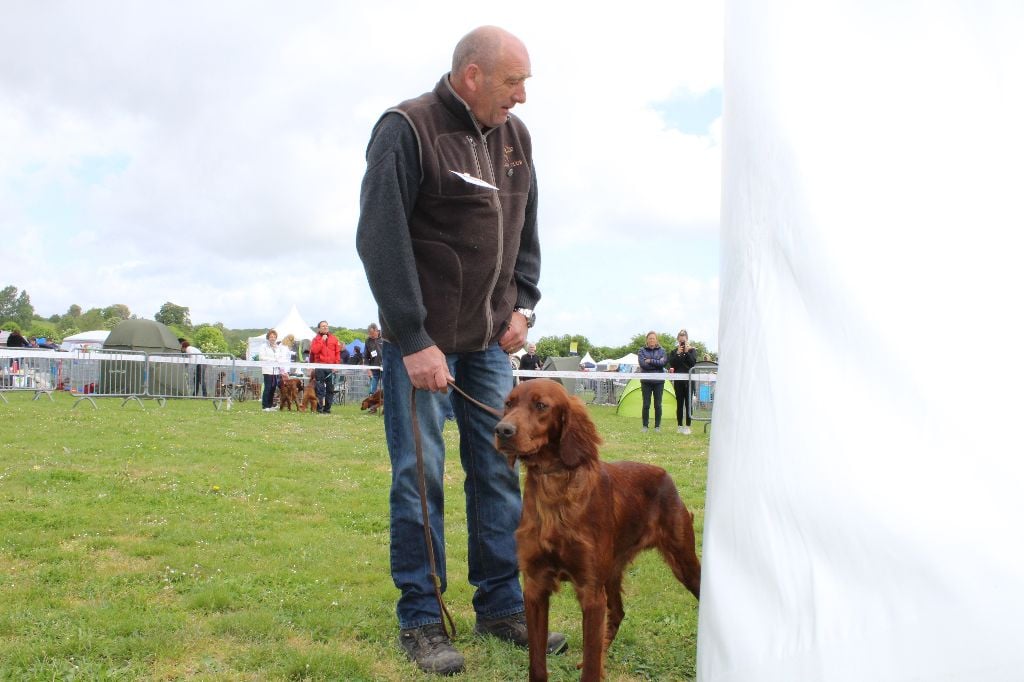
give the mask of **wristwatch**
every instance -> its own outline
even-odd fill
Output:
[[[528,308],[516,307],[513,311],[522,314],[527,320],[527,327],[531,328],[535,325],[536,317],[534,310]]]

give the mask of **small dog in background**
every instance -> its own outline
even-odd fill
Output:
[[[302,388],[302,379],[282,379],[279,385],[280,403],[280,410],[284,410],[287,408],[290,412],[293,404],[298,410],[299,406],[299,393]]]
[[[226,372],[222,371],[217,374],[214,393],[215,393],[215,397],[225,397],[227,394],[227,390],[225,382]]]
[[[369,413],[377,413],[382,416],[383,412],[383,393],[382,388],[378,388],[375,392],[368,396],[361,402],[360,409],[364,411],[369,410]]]
[[[306,384],[302,394],[301,403],[299,406],[299,411],[306,411],[307,406],[311,414],[316,414],[318,406],[318,399],[316,392],[314,374],[315,370],[311,370],[309,380]]]

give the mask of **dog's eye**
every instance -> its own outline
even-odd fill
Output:
[[[535,403],[535,407],[538,411],[542,411],[548,409],[548,405],[545,403],[541,401],[536,401]]]

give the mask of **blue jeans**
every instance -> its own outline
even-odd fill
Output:
[[[370,382],[369,389],[369,394],[372,395],[377,389],[380,379],[381,371],[377,370],[378,371],[371,370]]]
[[[514,535],[522,509],[518,471],[508,466],[507,459],[493,448],[493,430],[498,420],[456,394],[451,399],[447,394],[416,391],[416,406],[421,435],[431,533],[442,592],[446,589],[443,476],[445,465],[443,430],[448,409],[453,403],[460,436],[460,457],[465,476],[464,486],[468,532],[468,579],[476,589],[472,604],[479,619],[496,619],[524,611],[519,575]],[[430,575],[429,561],[425,544],[411,416],[411,386],[399,347],[387,341],[383,345],[384,366],[388,369],[383,378],[385,430],[392,468],[392,484],[390,494],[390,550],[392,579],[401,592],[395,609],[401,629],[442,622]],[[481,402],[500,409],[513,384],[509,357],[496,344],[483,351],[446,355],[449,369],[459,387]]]

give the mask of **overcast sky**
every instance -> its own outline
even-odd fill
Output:
[[[468,29],[495,23],[523,38],[531,55],[533,77],[527,83],[527,102],[514,110],[531,129],[540,191],[540,223],[543,257],[538,323],[530,338],[574,333],[600,345],[618,345],[650,329],[672,334],[685,325],[693,338],[717,350],[722,50],[722,3],[670,0],[620,5],[614,12],[586,3],[525,2],[509,4],[390,2],[79,2],[7,3],[0,26],[0,229],[5,256],[0,285],[27,289],[38,314],[64,313],[73,302],[87,309],[121,303],[150,319],[167,300],[190,308],[193,323],[220,321],[232,329],[274,325],[294,305],[311,324],[324,317],[334,325],[363,328],[377,313],[353,244],[368,132],[385,107],[430,89],[449,68],[453,45]]]

